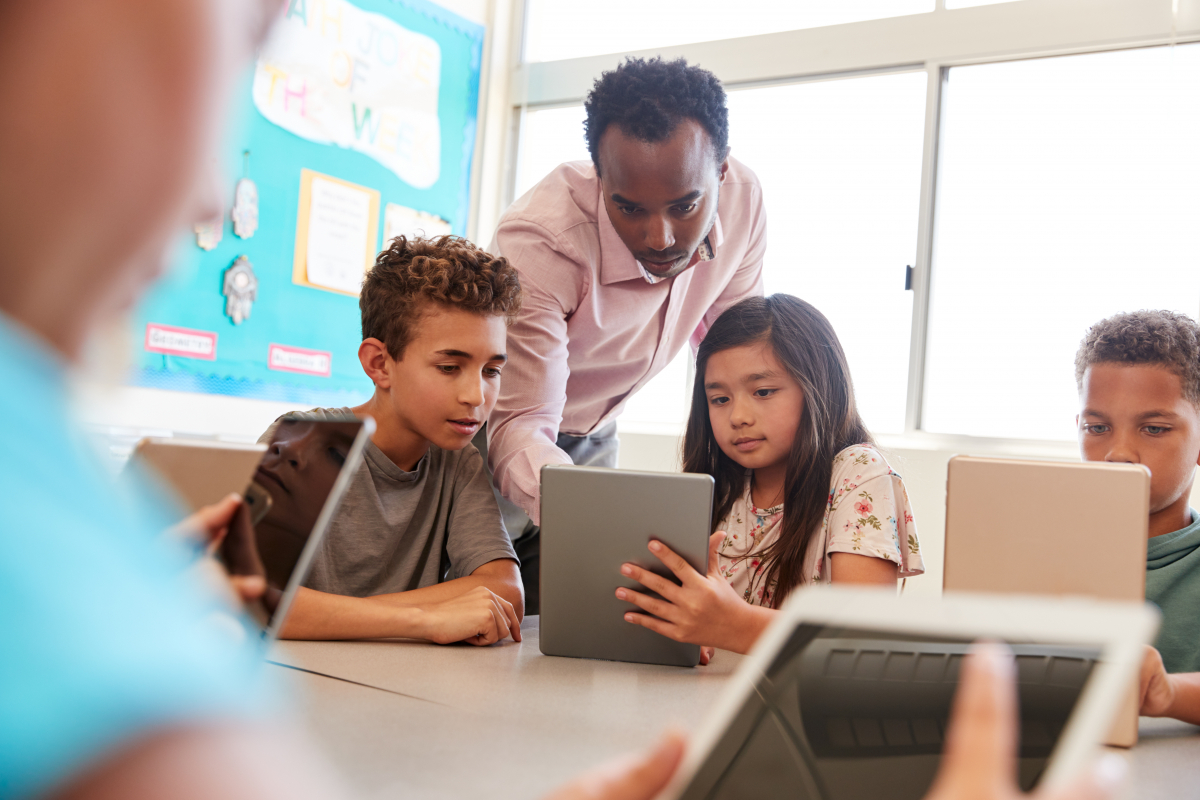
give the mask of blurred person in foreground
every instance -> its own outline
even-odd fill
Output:
[[[65,381],[98,328],[130,307],[161,271],[179,228],[214,215],[217,199],[196,193],[201,165],[210,163],[232,87],[281,6],[265,0],[29,0],[0,4],[0,98],[6,113],[0,132],[0,322],[0,409],[5,445],[0,452],[0,620],[6,647],[0,665],[0,797],[301,799],[341,796],[341,788],[311,744],[276,721],[256,650],[221,635],[207,623],[221,603],[203,590],[180,537],[160,536],[167,513],[118,495],[68,422]],[[947,765],[934,797],[1010,797],[1014,732],[1011,668],[991,654],[967,675]],[[679,764],[684,742],[672,734],[649,755],[584,776],[555,795],[560,798],[649,798],[658,792]],[[228,527],[240,504],[231,499],[193,519],[215,537]],[[1104,797],[1097,772],[1065,797]]]

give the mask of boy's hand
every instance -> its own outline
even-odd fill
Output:
[[[643,756],[626,756],[585,773],[548,796],[545,800],[651,800],[665,787],[682,760],[685,741],[681,734],[673,731],[668,733],[653,750]]]
[[[707,575],[701,575],[682,558],[660,541],[651,541],[648,546],[651,552],[680,579],[683,585],[678,585],[649,571],[628,563],[622,566],[621,573],[663,597],[659,600],[626,588],[616,588],[616,596],[637,606],[648,614],[625,613],[626,621],[645,627],[674,640],[699,644],[705,643],[742,653],[747,652],[774,613],[767,609],[755,608],[743,600],[720,573],[717,551],[726,534],[718,531],[711,536]]]
[[[1175,686],[1165,669],[1160,653],[1148,644],[1145,648],[1143,661],[1140,672],[1140,695],[1139,714],[1145,716],[1158,717],[1168,715],[1175,701]]]
[[[422,607],[423,629],[422,637],[440,644],[464,642],[480,646],[490,645],[510,636],[516,641],[521,641],[520,622],[511,603],[483,586],[478,586],[457,597]]]

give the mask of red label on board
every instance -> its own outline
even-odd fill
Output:
[[[150,322],[147,326],[144,347],[146,351],[196,359],[215,360],[217,348],[217,333],[158,324]]]
[[[330,352],[273,344],[269,345],[268,360],[269,369],[326,377],[331,375],[332,356]]]

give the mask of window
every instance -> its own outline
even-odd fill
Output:
[[[927,79],[924,71],[732,91],[729,95],[732,155],[755,170],[763,186],[768,223],[768,245],[763,276],[767,293],[786,292],[808,300],[831,320],[850,362],[859,407],[869,428],[880,433],[904,430],[913,294],[904,289],[905,268],[915,256]]]
[[[869,427],[880,432],[900,432],[904,426],[912,306],[911,293],[904,290],[904,270],[915,254],[926,83],[925,72],[917,72],[729,91],[732,154],[756,171],[763,185],[768,217],[768,250],[764,269],[767,293],[788,292],[810,301],[831,319],[850,361],[860,408]],[[561,161],[589,158],[582,136],[583,108],[571,107],[527,111],[524,116],[515,193],[519,197]],[[690,394],[687,351],[630,400],[621,418],[624,425],[682,426],[686,419]]]
[[[952,68],[945,88],[922,428],[934,432],[1031,439],[1071,439],[1077,400],[1073,370],[1074,353],[1088,326],[1112,313],[1148,308],[1172,309],[1196,316],[1200,310],[1200,254],[1197,237],[1200,201],[1200,45],[1194,44]]]
[[[632,51],[906,15],[934,11],[934,0],[752,0],[742,0],[733,7],[725,0],[608,0],[600,5],[589,0],[527,0],[525,60],[532,62],[561,60],[601,54]]]
[[[583,160],[591,161],[584,136],[584,123],[586,115],[582,105],[526,111],[521,118],[520,141],[513,198],[521,197],[559,164],[570,161]]]

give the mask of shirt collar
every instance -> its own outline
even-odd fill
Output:
[[[648,272],[634,257],[621,240],[609,218],[604,200],[602,184],[597,176],[598,194],[598,223],[600,246],[600,283],[604,285],[640,278],[650,284],[656,284],[664,279]],[[718,209],[712,228],[692,257],[691,268],[700,261],[712,260],[723,241],[723,233]]]

